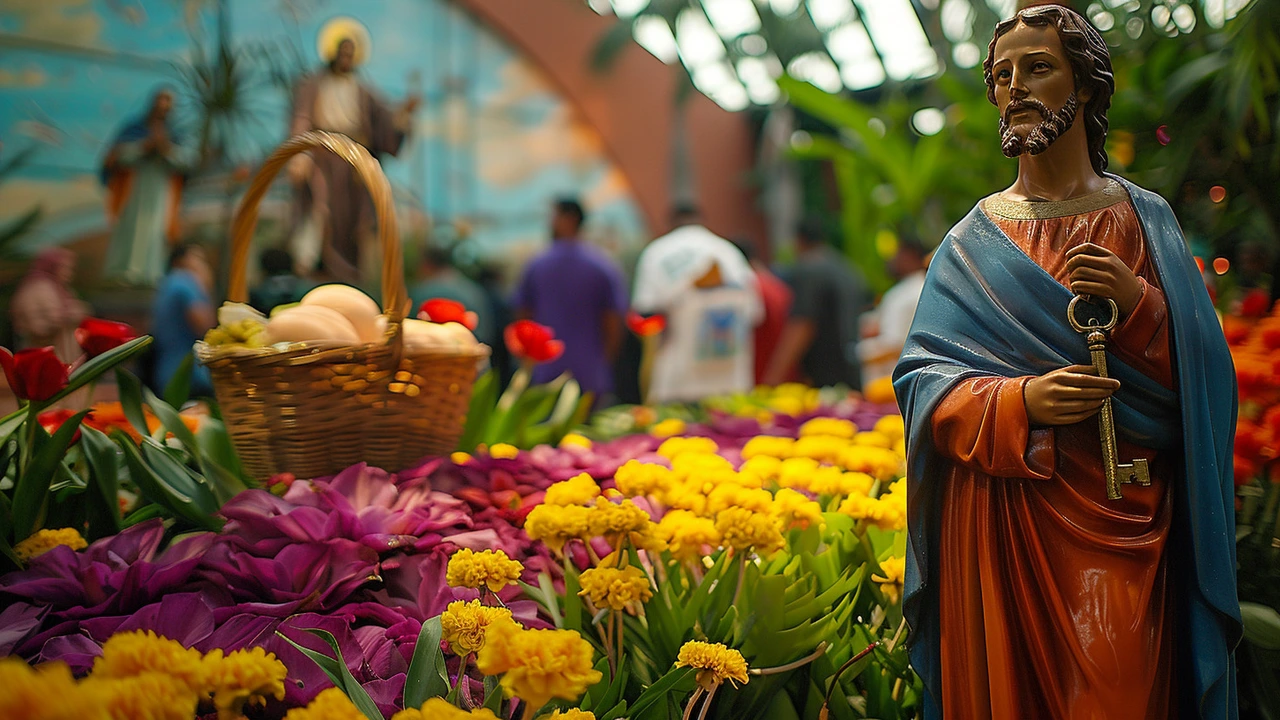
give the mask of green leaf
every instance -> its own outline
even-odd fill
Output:
[[[12,435],[24,422],[27,416],[27,411],[25,407],[19,409],[0,419],[0,444],[6,443]]]
[[[404,699],[406,708],[420,708],[430,697],[444,697],[449,691],[449,686],[443,653],[440,646],[442,635],[441,617],[436,616],[423,623],[405,680]]]
[[[24,539],[39,528],[44,516],[51,483],[63,456],[82,420],[89,411],[86,409],[71,417],[61,425],[51,439],[42,427],[37,426],[38,447],[32,459],[17,480],[14,488],[12,512],[15,542]]]
[[[86,507],[90,528],[90,535],[96,538],[112,534],[122,529],[118,502],[119,460],[119,449],[105,434],[86,425],[81,428],[82,434],[81,446],[89,465],[91,490]]]
[[[195,436],[183,421],[175,407],[161,399],[147,388],[141,388],[143,400],[152,411],[165,430],[179,440],[193,457],[198,455],[200,449]]]
[[[127,528],[146,521],[157,518],[161,518],[165,516],[165,508],[159,504],[153,503],[149,503],[136,509],[122,520],[122,526]]]
[[[334,653],[334,658],[310,649],[298,644],[277,630],[276,634],[316,663],[330,679],[352,702],[368,720],[383,720],[381,713],[369,695],[349,671],[337,642],[333,635],[325,630],[304,627],[303,631],[316,637],[328,644]]]
[[[116,374],[119,398],[125,417],[141,437],[150,437],[150,432],[143,409],[142,402],[143,388],[138,378],[126,370],[118,367]]]
[[[122,449],[133,480],[139,487],[144,497],[200,528],[216,531],[222,528],[222,521],[212,516],[211,512],[204,509],[216,505],[206,486],[199,497],[195,496],[200,487],[185,473],[175,471],[173,466],[178,464],[152,441],[144,437],[144,446],[149,448],[148,456],[145,460],[142,452],[124,432],[118,429],[113,431],[112,437]],[[157,472],[147,460],[161,463],[162,472]]]
[[[182,360],[163,392],[165,402],[175,408],[180,408],[190,397],[190,382],[194,366],[194,355],[189,353]]]
[[[1275,609],[1255,603],[1241,602],[1240,606],[1244,625],[1244,636],[1247,641],[1258,648],[1271,651],[1280,650],[1280,616]]]
[[[457,450],[469,453],[474,452],[480,442],[494,412],[498,396],[498,375],[492,370],[488,370],[476,381],[469,406],[463,433],[459,441]]]
[[[695,676],[692,668],[683,667],[674,669],[668,672],[654,684],[645,689],[630,707],[631,716],[637,718],[656,703],[665,701],[667,697],[681,691],[691,692],[695,683]]]
[[[96,380],[104,373],[136,355],[149,346],[152,341],[151,336],[143,335],[89,360],[70,374],[68,385],[44,403],[49,407],[84,386]]]

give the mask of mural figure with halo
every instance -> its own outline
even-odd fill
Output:
[[[1237,396],[1230,355],[1201,277],[1170,206],[1158,196],[1106,172],[1107,111],[1114,86],[1108,46],[1085,18],[1060,5],[1036,5],[997,25],[984,67],[989,99],[999,108],[1003,153],[1019,163],[1015,184],[983,200],[948,234],[932,262],[913,328],[893,378],[907,427],[909,533],[904,612],[913,629],[912,664],[926,682],[926,718],[1236,718],[1234,648],[1242,633],[1235,578],[1232,452]]]
[[[300,80],[294,92],[290,136],[317,129],[343,134],[367,148],[374,157],[399,154],[420,100],[413,96],[396,106],[390,105],[356,75],[357,68],[368,60],[373,44],[365,26],[353,18],[339,17],[329,20],[318,33],[317,49],[326,66]],[[372,232],[374,216],[371,198],[348,162],[330,153],[296,156],[290,165],[290,175],[295,185],[293,253],[300,274],[307,275],[319,270],[330,279],[357,284],[374,273],[377,251]]]

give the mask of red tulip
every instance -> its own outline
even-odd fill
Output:
[[[129,325],[124,323],[94,318],[85,318],[75,332],[76,340],[89,358],[103,354],[138,337],[138,333]]]
[[[1270,304],[1269,299],[1269,295],[1266,291],[1259,289],[1254,289],[1245,294],[1242,300],[1241,307],[1241,315],[1245,317],[1260,317],[1267,314]]]
[[[15,354],[4,348],[0,348],[0,362],[9,385],[19,399],[34,401],[43,401],[49,399],[63,389],[69,381],[68,366],[60,361],[52,347],[22,350]]]
[[[77,413],[69,409],[52,409],[39,414],[37,419],[40,424],[49,435],[55,434],[60,427],[69,419]],[[77,429],[71,441],[72,445],[79,439],[81,434],[79,429]]]
[[[478,316],[475,312],[467,311],[463,304],[452,300],[441,298],[435,298],[424,301],[419,310],[418,319],[440,324],[451,322],[457,322],[474,331],[478,323]]]
[[[665,330],[666,322],[665,315],[657,314],[646,317],[632,311],[627,314],[626,322],[629,329],[636,335],[640,337],[649,337],[658,335]]]
[[[564,342],[555,339],[552,329],[529,320],[519,320],[507,326],[504,332],[504,339],[507,347],[513,356],[536,363],[545,363],[555,360],[564,353]]]

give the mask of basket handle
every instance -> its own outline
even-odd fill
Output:
[[[293,156],[306,151],[322,149],[332,152],[353,166],[372,198],[378,225],[378,234],[382,252],[382,308],[392,322],[399,323],[408,298],[404,283],[401,248],[391,188],[378,160],[365,148],[344,135],[320,131],[310,131],[292,137],[279,146],[267,159],[254,177],[240,204],[233,222],[228,299],[234,302],[247,302],[246,271],[250,246],[258,218],[260,203],[278,173]]]

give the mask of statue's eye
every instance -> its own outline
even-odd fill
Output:
[[[1048,63],[1044,61],[1039,61],[1034,64],[1032,68],[1034,72],[1042,72],[1051,70],[1052,66]]]
[[[996,74],[996,78],[1000,80],[1008,80],[1011,76],[1011,72],[1007,69],[1000,69]]]

